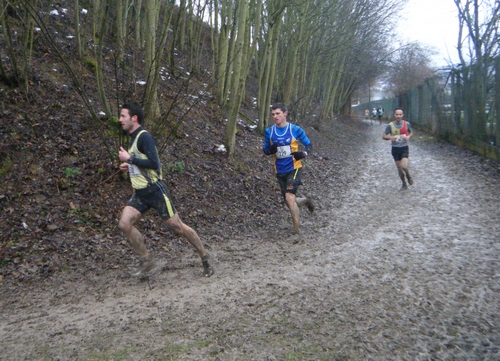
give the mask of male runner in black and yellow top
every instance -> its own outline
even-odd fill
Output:
[[[152,256],[148,251],[145,244],[144,237],[135,226],[141,215],[151,208],[155,208],[165,221],[169,229],[186,238],[191,245],[196,249],[202,260],[205,276],[213,275],[212,260],[209,254],[205,249],[197,233],[191,228],[182,222],[171,200],[166,186],[161,180],[161,164],[153,138],[141,125],[144,117],[142,108],[137,103],[128,103],[122,106],[119,120],[122,127],[131,136],[128,151],[121,147],[118,154],[121,162],[120,170],[129,174],[134,193],[123,210],[119,223],[119,228],[124,232],[132,247],[141,256],[141,266],[133,276],[145,276],[155,267],[155,262]]]
[[[406,182],[406,178],[409,185],[413,185],[413,180],[410,174],[408,161],[409,155],[409,140],[413,133],[410,123],[403,119],[404,114],[402,108],[396,108],[394,111],[394,120],[387,125],[382,137],[385,140],[391,140],[391,153],[397,167],[399,176],[402,182],[402,190],[409,188]]]

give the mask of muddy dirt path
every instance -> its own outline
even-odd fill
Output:
[[[99,269],[59,275],[36,285],[1,285],[0,320],[0,359],[5,360],[430,360],[500,360],[500,186],[497,165],[421,134],[411,138],[410,163],[416,185],[402,192],[387,142],[380,139],[384,126],[360,122],[353,130],[353,139],[336,139],[334,126],[320,133],[306,129],[315,146],[315,158],[310,160],[305,171],[303,191],[314,197],[318,206],[314,214],[302,213],[303,233],[297,237],[289,235],[290,218],[284,210],[282,222],[268,229],[258,229],[248,234],[229,234],[226,240],[206,238],[216,259],[216,274],[211,278],[202,277],[199,261],[188,247],[182,255],[166,259],[164,267],[147,281],[142,282],[126,276],[125,270],[105,271]]]

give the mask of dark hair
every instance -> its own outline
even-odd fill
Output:
[[[122,109],[127,109],[129,113],[130,117],[133,117],[135,114],[138,118],[138,124],[142,124],[144,117],[144,112],[141,106],[138,104],[134,102],[130,102],[123,105],[122,104]]]
[[[401,110],[404,114],[404,110],[400,107],[398,107],[394,109],[393,113],[394,113],[398,110]]]
[[[279,109],[283,112],[286,112],[287,110],[286,106],[284,104],[280,103],[277,103],[271,106],[271,110],[274,110]]]

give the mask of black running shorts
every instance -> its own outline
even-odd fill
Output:
[[[127,205],[136,209],[143,214],[151,208],[156,209],[163,219],[168,219],[174,216],[176,212],[175,208],[172,202],[166,185],[162,182],[159,181],[145,189],[137,190],[133,194],[132,198],[128,201]]]
[[[298,187],[302,184],[301,180],[302,168],[298,168],[291,172],[282,174],[277,174],[276,176],[278,180],[283,198],[288,193],[296,194]]]
[[[391,153],[395,161],[399,161],[404,158],[409,158],[409,147],[407,146],[403,147],[392,147],[392,149]]]

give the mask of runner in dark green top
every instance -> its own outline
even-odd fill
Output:
[[[205,249],[198,235],[193,229],[182,222],[171,200],[166,186],[161,180],[161,165],[153,138],[141,125],[143,120],[143,110],[137,103],[129,103],[122,106],[120,117],[120,123],[124,131],[129,132],[131,139],[127,151],[121,146],[118,154],[121,162],[119,170],[129,173],[134,193],[127,205],[123,210],[119,223],[119,228],[124,232],[132,247],[141,256],[141,267],[132,275],[137,276],[146,276],[155,266],[155,260],[146,248],[144,237],[135,226],[137,222],[145,212],[151,208],[156,209],[160,215],[166,222],[168,228],[185,238],[197,251],[202,260],[205,277],[213,274],[212,260],[209,253]]]

